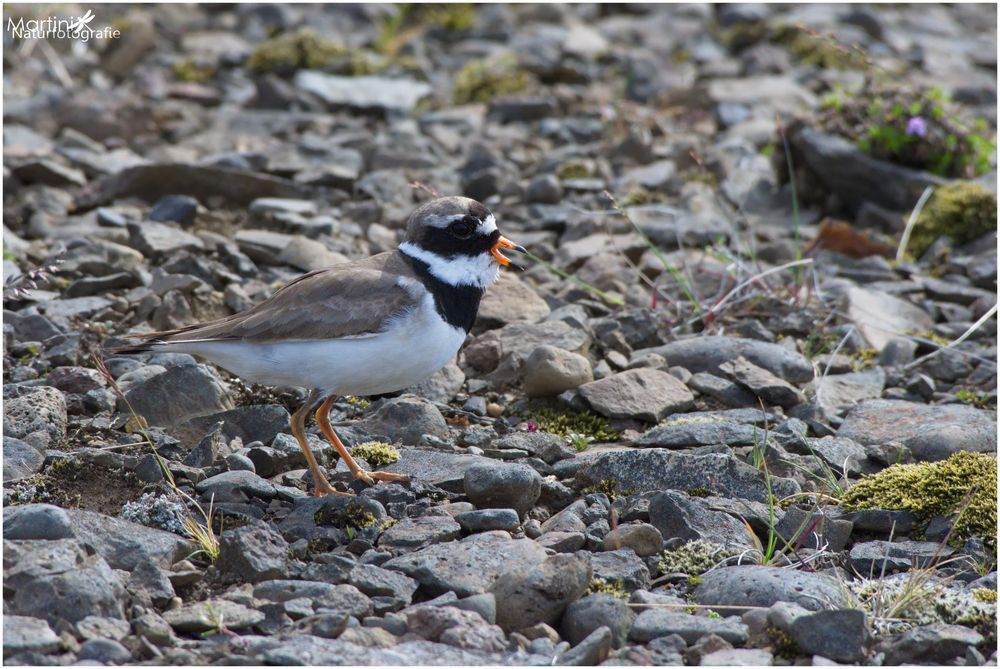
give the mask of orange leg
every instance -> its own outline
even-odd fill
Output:
[[[375,480],[403,482],[411,480],[407,476],[393,473],[377,471],[367,472],[358,465],[337,435],[329,421],[329,413],[334,400],[331,396],[325,400],[316,411],[315,418],[320,429],[338,453],[350,470],[353,476],[369,485],[374,485]]]
[[[319,496],[332,495],[345,496],[350,494],[336,491],[331,485],[321,471],[314,455],[308,444],[305,434],[305,421],[311,408],[315,403],[315,396],[310,396],[298,410],[291,416],[291,430],[304,454],[314,481],[315,490],[314,495]]]

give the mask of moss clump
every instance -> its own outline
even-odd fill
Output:
[[[982,409],[996,409],[995,405],[987,395],[967,388],[959,390],[955,393],[956,398],[962,402]]]
[[[400,454],[396,448],[388,443],[376,441],[367,441],[353,447],[352,452],[353,456],[362,458],[373,466],[378,467],[393,463],[399,460]]]
[[[868,64],[865,56],[860,52],[840,44],[833,35],[824,35],[809,30],[801,26],[783,25],[776,28],[773,40],[786,48],[794,60],[801,65],[825,69],[845,70],[852,69],[864,69]]]
[[[973,590],[973,596],[978,602],[997,603],[997,591],[986,588],[981,588]]]
[[[209,81],[215,76],[216,72],[215,68],[210,65],[196,62],[189,59],[184,59],[173,64],[172,71],[173,75],[176,80],[189,83],[204,83]]]
[[[634,493],[634,491],[628,490],[618,490],[619,482],[615,480],[605,479],[593,485],[583,488],[582,492],[585,494],[605,494],[611,502],[620,497],[626,497]]]
[[[628,599],[629,595],[624,589],[621,582],[614,583],[610,583],[604,579],[594,577],[590,582],[586,594],[591,594],[602,593],[611,595],[623,599]]]
[[[995,551],[996,547],[997,503],[997,461],[989,455],[966,452],[959,452],[941,462],[893,465],[877,474],[864,477],[848,490],[841,499],[841,507],[847,510],[874,509],[909,510],[924,522],[935,516],[946,516],[958,512],[968,499],[968,506],[956,521],[950,542],[958,547],[971,537],[982,537]]]
[[[452,96],[454,104],[488,103],[494,98],[500,96],[521,93],[529,89],[534,83],[533,76],[519,67],[514,57],[497,57],[470,61],[456,73],[453,82]]]
[[[801,652],[797,644],[792,637],[778,628],[773,626],[768,626],[765,631],[767,638],[775,656],[787,660],[793,660],[800,656]]]
[[[585,161],[577,160],[569,160],[559,165],[556,171],[556,176],[561,180],[586,179],[594,176],[591,167]]]
[[[872,348],[864,348],[859,350],[853,355],[852,366],[855,371],[860,371],[874,367],[878,361],[879,355],[879,350]]]
[[[322,37],[312,30],[305,28],[279,35],[260,44],[249,57],[246,63],[247,68],[257,74],[272,73],[289,74],[301,69],[322,69],[339,59],[348,57],[350,53],[347,47],[341,43]]]
[[[357,529],[365,529],[374,526],[377,522],[377,517],[373,514],[356,505],[350,505],[345,510],[344,517],[349,527],[353,527]]]
[[[661,573],[682,573],[691,576],[700,576],[736,553],[721,544],[700,539],[690,541],[675,549],[664,552],[660,558],[659,565]]]
[[[591,413],[584,413],[569,411],[562,412],[547,408],[542,408],[531,413],[529,420],[537,425],[538,429],[569,439],[573,435],[581,435],[589,438],[594,442],[611,442],[616,441],[622,433],[610,429],[608,421],[604,418]]]
[[[703,498],[708,497],[712,494],[704,485],[691,488],[686,491],[689,496]]]
[[[621,200],[621,204],[625,207],[640,206],[665,202],[666,198],[664,194],[651,191],[641,186],[637,186],[629,190]]]
[[[943,186],[936,190],[919,215],[912,231],[907,250],[913,257],[920,257],[938,237],[947,236],[957,243],[966,243],[997,229],[997,196],[979,184],[964,182],[954,182]]]

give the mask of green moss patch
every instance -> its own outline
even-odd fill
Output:
[[[960,546],[970,537],[982,537],[996,550],[997,500],[997,462],[991,455],[960,452],[941,462],[894,465],[876,474],[864,477],[845,492],[840,505],[848,511],[867,509],[909,510],[924,522],[935,516],[948,516],[958,513],[968,500],[968,505],[956,521],[951,540],[952,545]]]
[[[314,31],[307,28],[281,34],[262,43],[253,51],[246,63],[246,67],[251,71],[258,74],[268,73],[289,74],[301,69],[323,69],[329,66],[336,60],[348,57],[350,52],[344,44],[322,37]]]
[[[628,599],[629,595],[624,589],[621,583],[612,583],[600,578],[593,578],[590,583],[586,594],[605,593],[623,599]]]
[[[968,242],[997,229],[997,195],[978,184],[965,182],[953,182],[938,188],[920,212],[912,231],[907,250],[914,257],[920,257],[938,237],[947,236],[959,244]]]
[[[453,82],[452,96],[454,104],[488,103],[495,97],[525,92],[534,85],[535,80],[529,73],[520,68],[513,57],[499,57],[470,61],[456,73]]]
[[[610,429],[608,420],[595,414],[569,411],[559,411],[549,408],[540,408],[531,413],[529,420],[537,425],[538,429],[570,439],[572,435],[582,435],[589,438],[595,442],[613,442],[620,438],[621,432]]]
[[[378,467],[393,463],[399,460],[400,454],[396,448],[388,443],[376,441],[369,441],[358,444],[352,448],[352,454],[353,456],[362,458],[373,466]]]
[[[614,501],[619,497],[625,497],[635,493],[631,490],[618,490],[619,482],[615,480],[605,479],[593,485],[586,487],[581,491],[585,494],[592,494],[601,493],[606,495],[610,501]]]
[[[736,553],[721,544],[699,539],[690,541],[675,549],[666,551],[660,557],[659,565],[661,573],[682,573],[691,576],[700,576]]]

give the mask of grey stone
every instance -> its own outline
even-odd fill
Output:
[[[475,534],[459,541],[433,545],[390,560],[383,564],[382,568],[400,571],[416,580],[427,594],[434,596],[451,590],[461,597],[487,592],[502,573],[509,569],[511,564],[539,565],[546,559],[546,551],[530,539],[512,539],[508,533],[498,531]]]
[[[506,643],[503,632],[498,626],[486,623],[478,613],[449,606],[417,606],[406,612],[407,630],[412,633],[431,641],[437,641],[452,646],[474,650],[501,651],[505,649]]]
[[[633,623],[629,636],[630,640],[642,643],[673,634],[681,636],[689,645],[695,643],[700,637],[713,633],[731,643],[743,644],[748,638],[747,626],[735,619],[716,619],[657,608],[651,608],[640,613]]]
[[[744,407],[753,406],[756,402],[756,397],[745,388],[729,380],[707,372],[697,372],[688,382],[689,387],[704,395],[707,395],[730,407]]]
[[[686,410],[693,404],[694,397],[684,384],[668,373],[648,368],[640,368],[623,372],[579,387],[578,392],[596,412],[611,418],[633,418],[655,423],[670,414]]]
[[[454,362],[450,362],[426,380],[405,390],[406,394],[412,394],[433,402],[444,403],[449,403],[461,389],[466,379],[464,372]]]
[[[88,660],[103,664],[124,664],[132,661],[132,655],[123,645],[116,641],[108,639],[91,639],[82,643],[76,657],[80,660]]]
[[[210,500],[214,497],[215,503],[226,502],[246,502],[250,497],[268,500],[276,496],[277,491],[274,485],[253,472],[237,470],[224,472],[208,478],[196,484],[196,489],[205,500]]]
[[[779,601],[795,603],[810,611],[846,608],[855,608],[849,595],[837,580],[827,575],[763,566],[737,566],[716,569],[704,574],[695,592],[695,599],[698,604],[709,606],[715,605],[768,607]],[[728,608],[727,612],[740,614],[745,611],[738,608]]]
[[[160,198],[154,205],[150,212],[149,217],[151,221],[164,222],[172,221],[184,225],[189,225],[194,222],[199,203],[195,198],[183,195],[167,195]]]
[[[513,509],[485,509],[460,513],[454,517],[464,531],[472,533],[485,531],[502,530],[513,532],[520,528],[520,523],[517,511]]]
[[[260,582],[253,589],[254,598],[282,603],[303,598],[309,599],[317,612],[341,612],[360,619],[372,614],[372,601],[357,588],[349,584],[332,584],[318,581],[277,579]]]
[[[702,336],[678,341],[645,350],[662,355],[670,365],[677,365],[685,368],[693,373],[706,372],[718,374],[720,365],[741,356],[757,366],[767,370],[779,378],[794,384],[806,383],[812,380],[814,376],[813,368],[810,362],[801,355],[779,345],[757,340],[725,336]]]
[[[860,542],[853,544],[849,556],[851,565],[857,572],[870,578],[883,572],[888,573],[929,566],[940,559],[947,559],[955,550],[936,542],[922,541],[909,541],[890,542],[878,541]]]
[[[3,539],[18,540],[47,540],[64,539],[73,537],[69,515],[61,508],[48,504],[30,504],[22,506],[3,508]]]
[[[801,651],[807,654],[818,655],[840,662],[852,663],[861,661],[865,656],[867,647],[871,642],[871,636],[864,611],[855,609],[821,611],[797,617],[790,626],[789,634]]]
[[[756,426],[709,418],[690,418],[676,417],[647,430],[633,444],[637,446],[672,448],[687,448],[704,445],[721,444],[732,446],[747,446],[763,440],[763,429]]]
[[[409,79],[372,76],[338,76],[312,70],[300,70],[294,77],[295,86],[301,90],[316,95],[331,109],[346,108],[366,112],[391,113],[408,112],[412,110],[419,100],[432,92],[432,87],[427,83]]]
[[[31,475],[41,470],[45,457],[44,453],[26,442],[8,435],[4,435],[3,442],[3,478],[4,482],[17,480]]]
[[[544,548],[553,550],[558,553],[571,553],[583,548],[587,541],[586,535],[582,532],[551,531],[541,535],[537,540],[538,544]]]
[[[459,609],[473,611],[477,613],[487,622],[494,625],[496,621],[497,602],[494,595],[488,592],[468,597],[449,603],[448,605]]]
[[[717,650],[701,658],[700,666],[768,666],[772,664],[773,654],[767,650],[761,649],[739,648]]]
[[[289,547],[284,538],[268,523],[254,523],[223,532],[219,541],[220,551],[217,566],[221,575],[226,578],[254,583],[287,575],[289,567]]]
[[[435,515],[415,518],[403,518],[384,531],[378,541],[379,548],[397,551],[410,551],[419,549],[429,545],[448,541],[457,538],[461,531],[461,526],[452,517]]]
[[[278,433],[290,433],[290,414],[284,407],[279,405],[248,405],[198,416],[175,425],[171,430],[171,435],[179,439],[185,448],[190,448],[218,423],[222,421],[222,432],[225,436],[227,443],[238,437],[245,445],[257,440],[268,445]]]
[[[550,309],[546,301],[532,288],[515,274],[508,272],[502,272],[497,282],[484,295],[477,314],[476,328],[493,328],[519,322],[536,323],[549,315]]]
[[[477,337],[465,347],[464,352],[468,364],[478,371],[486,373],[494,371],[503,359],[508,359],[515,370],[538,346],[546,344],[576,353],[585,354],[590,345],[590,339],[586,332],[563,321],[550,321],[538,323],[513,323],[496,330],[490,330]]]
[[[970,628],[957,625],[931,624],[913,628],[891,643],[885,651],[885,665],[899,665],[921,663],[947,663],[957,657],[965,656],[967,648],[977,646],[984,641],[982,635]]]
[[[294,500],[294,507],[280,523],[278,528],[287,541],[294,542],[300,539],[313,540],[328,540],[337,543],[348,543],[346,527],[352,527],[357,529],[357,535],[373,542],[388,518],[386,511],[382,504],[364,495],[346,497],[342,496],[306,497]],[[366,528],[357,528],[358,518],[370,518],[371,524]]]
[[[528,184],[525,191],[525,201],[529,203],[556,204],[562,200],[563,196],[563,189],[560,180],[554,174],[542,174],[533,178]]]
[[[440,412],[433,404],[414,396],[401,396],[383,402],[369,415],[362,422],[362,428],[370,434],[384,435],[393,441],[398,441],[406,445],[417,445],[425,435],[447,440],[449,434],[447,424]]]
[[[560,630],[563,637],[572,644],[577,645],[599,628],[607,626],[611,634],[612,647],[619,648],[625,643],[636,615],[624,599],[605,593],[595,593],[576,600],[567,607],[562,619]]]
[[[438,450],[411,448],[401,448],[401,460],[382,467],[383,471],[407,475],[416,481],[429,483],[452,492],[463,492],[465,470],[478,465],[496,464],[494,460],[478,455],[445,452]]]
[[[641,558],[630,548],[625,548],[609,551],[591,553],[591,564],[594,577],[601,579],[612,585],[619,586],[627,592],[631,592],[638,589],[648,589],[650,584],[650,576],[649,569]]]
[[[92,546],[112,568],[130,571],[141,562],[149,562],[165,568],[188,555],[195,550],[192,544],[184,538],[172,533],[94,512],[78,509],[69,509],[65,511],[69,516],[74,536],[82,543]]]
[[[203,243],[200,238],[176,226],[165,223],[152,221],[145,221],[141,223],[128,223],[129,245],[148,257],[162,257],[178,251],[197,251],[203,249]]]
[[[609,656],[613,646],[613,634],[610,628],[606,626],[600,626],[570,650],[560,655],[554,659],[554,663],[561,666],[595,666],[600,664]]]
[[[586,357],[548,345],[542,345],[535,349],[525,361],[522,370],[525,391],[529,397],[553,396],[593,381],[593,374],[590,362]]]
[[[349,584],[355,587],[364,594],[370,597],[388,596],[399,600],[405,605],[409,604],[419,584],[415,580],[399,572],[368,564],[359,564],[352,568],[348,577]]]
[[[52,387],[46,386],[25,389],[15,396],[5,397],[4,406],[3,429],[4,436],[19,439],[38,449],[60,446],[66,436],[67,418],[66,402],[63,393]]]
[[[657,490],[673,490],[686,491],[705,486],[712,495],[763,502],[767,502],[767,492],[762,472],[730,455],[712,453],[703,455],[680,453],[658,448],[648,448],[639,450],[610,452],[597,455],[576,473],[576,482],[584,486],[597,484],[603,480],[618,481],[618,489],[639,492]],[[784,497],[800,492],[799,486],[791,479],[772,477],[772,490],[777,497]]]
[[[522,516],[534,505],[541,493],[541,476],[533,469],[527,465],[517,464],[494,464],[471,467],[465,471],[464,480],[465,493],[473,504],[481,508],[513,508]]]
[[[124,394],[129,406],[122,405],[123,410],[128,411],[128,406],[154,426],[170,426],[196,415],[202,415],[232,408],[232,402],[217,376],[201,364],[170,367],[167,371],[129,389]]]
[[[776,524],[775,528],[780,537],[794,545],[807,546],[825,546],[826,550],[838,552],[844,549],[853,531],[853,523],[849,520],[832,516],[832,514],[820,512],[811,512],[796,506],[785,508],[785,514]]]
[[[858,287],[850,287],[844,297],[846,315],[856,326],[868,344],[881,352],[891,340],[907,333],[929,331],[933,326],[933,319],[923,310],[907,301],[884,292]]]
[[[802,393],[788,382],[765,369],[751,362],[741,355],[733,360],[725,361],[718,366],[720,371],[747,388],[767,404],[776,404],[787,408],[800,403],[804,400]]]
[[[497,609],[497,624],[508,633],[540,623],[555,624],[562,615],[567,605],[580,597],[587,589],[592,575],[589,554],[583,551],[572,554],[559,554],[549,557],[541,564],[514,565],[510,570],[500,576],[490,588],[498,601],[504,604]]]
[[[563,438],[551,433],[538,431],[536,432],[513,432],[503,436],[496,443],[496,447],[502,449],[509,449],[522,450],[538,457],[548,464],[550,464],[575,457],[576,452]]]
[[[235,631],[251,628],[265,621],[265,614],[261,612],[238,603],[223,599],[211,599],[203,601],[187,604],[179,608],[165,611],[162,616],[175,631],[182,633],[201,633],[217,629],[221,621],[227,629]]]
[[[132,593],[135,602],[147,602],[159,607],[168,605],[176,594],[168,574],[164,569],[151,562],[140,562],[132,571],[126,584],[127,589]]]
[[[284,637],[278,646],[266,649],[263,654],[263,660],[269,665],[287,665],[301,663],[310,665],[405,666],[438,664],[444,666],[473,666],[497,664],[502,661],[499,654],[474,651],[429,641],[407,641],[388,648],[369,648],[337,639],[327,639],[306,635]]]
[[[851,409],[861,401],[880,398],[884,389],[886,378],[885,372],[880,366],[862,371],[817,378],[809,389],[814,394],[816,403],[820,405],[828,416],[841,416]]]
[[[655,526],[645,523],[619,525],[604,536],[603,550],[607,551],[625,548],[631,548],[640,558],[656,554],[663,550],[663,538],[661,533]]]
[[[4,658],[27,652],[50,653],[59,650],[62,645],[62,641],[50,627],[46,621],[39,618],[8,614],[4,614],[3,619],[3,654]]]
[[[4,541],[4,570],[5,601],[8,607],[7,613],[44,619],[54,626],[63,620],[72,623],[92,615],[124,619],[125,590],[116,574],[101,556],[87,550],[74,540],[64,539],[43,542],[33,541]]]
[[[734,547],[749,547],[754,545],[753,536],[741,521],[727,513],[708,509],[701,499],[677,492],[668,490],[655,495],[650,499],[649,508],[650,523],[664,536],[672,538],[676,537],[688,541],[699,539]]]
[[[958,404],[928,405],[900,400],[867,400],[855,407],[846,417],[837,432],[837,436],[849,438],[863,445],[876,445],[894,441],[903,443],[917,460],[930,461],[942,460],[959,451],[992,453],[996,451],[997,434],[996,413]]]

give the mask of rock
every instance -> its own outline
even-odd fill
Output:
[[[866,655],[867,647],[872,641],[864,611],[855,609],[821,611],[797,617],[792,623],[788,632],[801,651],[811,655],[819,655],[838,662],[852,663],[861,661]]]
[[[837,552],[843,550],[851,536],[854,526],[851,521],[821,512],[810,512],[798,506],[789,506],[774,528],[784,540],[806,546],[825,546],[826,550]]]
[[[49,504],[28,504],[23,506],[11,507],[5,507],[3,511],[3,536],[5,540],[52,540],[72,538],[73,534],[69,516],[63,509]]]
[[[33,617],[5,614],[3,618],[3,655],[5,659],[18,654],[27,652],[48,653],[58,651],[62,646],[62,640],[53,631],[45,620]]]
[[[240,229],[234,237],[240,251],[245,254],[255,263],[271,265],[286,264],[285,260],[278,259],[295,238],[293,235],[266,230],[254,229]]]
[[[649,513],[650,523],[664,536],[690,541],[699,539],[737,548],[754,546],[753,536],[741,521],[727,513],[707,509],[701,499],[670,490],[655,494],[649,501]]]
[[[276,262],[280,264],[286,264],[305,272],[322,269],[347,262],[348,258],[342,254],[331,251],[321,242],[300,236],[294,236],[277,255]]]
[[[530,203],[553,204],[557,204],[563,199],[563,190],[562,185],[558,177],[552,174],[542,174],[533,178],[527,185],[524,198],[526,202]]]
[[[42,541],[4,541],[4,568],[5,601],[9,609],[4,613],[45,619],[52,625],[58,625],[62,621],[72,623],[92,615],[110,617],[121,619],[125,617],[123,607],[126,597],[125,590],[116,574],[101,556],[87,550],[73,539]]]
[[[126,588],[133,596],[133,601],[137,603],[150,603],[158,607],[166,606],[172,601],[175,595],[175,591],[167,571],[151,562],[140,562],[132,571],[126,583]]]
[[[407,641],[388,648],[369,648],[337,639],[327,639],[309,635],[296,635],[284,638],[278,645],[268,648],[262,655],[264,662],[273,665],[288,665],[299,663],[314,665],[335,665],[372,666],[445,664],[453,666],[467,666],[496,664],[500,662],[501,655],[468,650],[429,641]]]
[[[765,566],[739,566],[718,568],[704,574],[695,592],[695,599],[698,604],[709,606],[722,605],[733,607],[749,606],[768,607],[779,601],[794,603],[810,611],[847,608],[855,608],[847,592],[835,578],[818,573],[812,573]],[[737,608],[728,608],[736,615],[746,612]]]
[[[567,351],[583,354],[587,351],[590,341],[589,336],[582,330],[574,327],[563,321],[550,321],[538,323],[513,323],[496,330],[490,330],[477,337],[465,347],[464,352],[468,364],[477,371],[485,373],[494,371],[502,360],[506,360],[516,370],[527,357],[539,346],[545,344],[551,345]]]
[[[251,628],[265,621],[265,614],[235,602],[223,599],[210,599],[203,601],[187,604],[179,608],[165,611],[162,615],[175,631],[182,633],[201,633],[217,629],[223,623],[227,629],[235,631]]]
[[[3,439],[3,478],[4,482],[17,480],[31,475],[40,471],[45,459],[45,454],[21,439],[5,435]]]
[[[331,109],[346,108],[363,112],[402,113],[411,111],[419,100],[432,92],[432,87],[427,83],[409,79],[372,76],[337,76],[311,70],[299,70],[294,77],[294,85],[301,90],[316,95]]]
[[[997,430],[995,413],[960,404],[927,405],[900,400],[867,400],[855,407],[846,417],[837,432],[837,436],[851,439],[862,445],[877,445],[896,440],[905,445],[917,460],[926,461],[942,460],[959,451],[985,452],[991,453],[996,451]]]
[[[860,574],[866,575],[870,578],[883,572],[888,573],[930,566],[939,559],[947,559],[955,550],[936,542],[920,541],[901,541],[897,542],[881,541],[870,541],[868,542],[858,542],[853,545],[849,554],[850,565]]]
[[[583,532],[550,531],[542,535],[538,539],[538,544],[544,548],[553,550],[558,553],[571,553],[583,548],[587,540]]]
[[[427,594],[433,596],[452,590],[460,597],[464,597],[487,592],[500,575],[516,564],[539,565],[546,559],[546,553],[537,543],[528,539],[512,540],[507,532],[486,532],[472,535],[459,541],[433,545],[390,560],[383,564],[382,568],[399,571],[415,579]]]
[[[215,503],[227,502],[246,503],[250,497],[268,500],[278,495],[274,485],[252,472],[243,470],[224,472],[208,478],[196,484],[196,489],[206,501],[214,499]]]
[[[753,406],[756,402],[756,397],[742,386],[727,379],[705,372],[697,372],[688,382],[689,387],[704,395],[707,395],[721,402],[727,406],[736,407],[746,407]]]
[[[700,638],[708,634],[714,634],[733,644],[742,644],[748,639],[748,633],[746,625],[732,618],[716,619],[688,614],[660,608],[651,608],[641,612],[635,620],[629,634],[629,639],[636,642],[645,643],[657,638],[675,634],[683,638],[689,645],[694,643]]]
[[[572,649],[555,658],[554,663],[561,666],[597,666],[607,659],[613,646],[613,634],[609,627],[601,626],[595,630]]]
[[[217,567],[221,575],[226,578],[254,583],[286,576],[289,568],[289,550],[287,542],[269,523],[253,523],[223,532],[220,538],[220,553],[217,562]]]
[[[449,541],[460,536],[462,526],[449,516],[440,516],[434,515],[415,518],[403,518],[384,531],[380,537],[378,544],[380,548],[393,550],[399,552],[416,550],[432,544]]]
[[[166,568],[194,551],[193,545],[185,539],[173,533],[82,509],[67,509],[74,536],[83,544],[93,547],[112,568],[132,571],[140,562],[148,562]]]
[[[84,394],[89,391],[107,387],[103,376],[97,370],[74,366],[64,366],[53,369],[48,376],[48,384],[66,393]]]
[[[465,374],[454,362],[450,362],[428,379],[405,390],[404,393],[416,395],[432,402],[448,404],[461,389],[465,382]]]
[[[578,392],[595,411],[610,418],[632,418],[649,422],[657,422],[669,414],[687,410],[693,403],[694,397],[684,384],[668,373],[648,368],[641,368],[626,371],[579,387]]]
[[[846,316],[854,323],[868,344],[880,352],[894,338],[907,333],[930,331],[933,326],[933,320],[926,312],[907,301],[884,292],[857,287],[850,287],[844,296]],[[911,207],[912,203],[904,207]]]
[[[307,598],[315,610],[328,613],[335,612],[355,617],[359,619],[372,614],[372,601],[351,584],[333,584],[319,581],[278,579],[261,582],[253,588],[253,598],[280,603]]]
[[[204,248],[200,238],[174,225],[151,221],[146,221],[141,223],[128,223],[129,245],[147,257],[163,257],[179,251],[198,251]]]
[[[763,439],[763,429],[750,424],[738,423],[723,419],[703,418],[697,417],[687,418],[683,416],[677,416],[648,430],[632,443],[637,446],[673,448],[687,448],[706,445],[721,444],[732,446],[750,446]]]
[[[3,424],[4,438],[11,437],[22,440],[37,449],[43,449],[60,446],[65,438],[67,423],[67,410],[64,395],[54,388],[47,386],[39,386],[21,391],[17,396],[5,397]],[[30,462],[31,458],[25,458]]]
[[[639,450],[610,452],[598,454],[576,473],[576,482],[584,486],[597,484],[603,481],[616,481],[619,489],[634,493],[655,490],[672,490],[685,491],[705,487],[711,495],[763,502],[768,500],[762,472],[730,455],[714,454],[697,455],[673,452],[665,449],[650,448]],[[783,497],[800,492],[798,484],[790,479],[771,477],[774,496]]]
[[[619,648],[624,645],[636,616],[624,599],[605,593],[596,593],[580,598],[568,605],[563,616],[560,630],[563,637],[572,644],[579,644],[596,630],[606,626],[609,630],[613,648]]]
[[[541,493],[541,476],[533,469],[527,465],[519,464],[491,464],[471,467],[464,472],[464,490],[470,501],[479,508],[513,508],[522,516],[534,505]]]
[[[707,654],[701,658],[700,666],[750,666],[755,667],[772,665],[773,654],[765,649],[732,648],[715,651]]]
[[[585,552],[578,552],[573,554],[557,554],[546,559],[542,564],[516,565],[498,578],[491,588],[498,602],[505,604],[497,609],[497,623],[504,631],[509,632],[529,627],[538,623],[555,624],[562,615],[567,605],[580,597],[587,589],[591,579],[590,555]]]
[[[481,301],[476,321],[476,328],[490,328],[501,327],[510,323],[523,322],[535,323],[549,315],[550,309],[546,301],[514,273],[502,272],[498,281],[484,295]]]
[[[394,441],[398,441],[406,445],[417,445],[425,435],[447,440],[449,434],[447,423],[437,408],[425,400],[412,396],[401,396],[384,401],[362,421],[362,427],[368,434],[383,435]]]
[[[162,222],[174,222],[184,225],[193,224],[199,204],[196,199],[185,195],[167,195],[159,199],[154,205],[150,212],[149,217],[151,221]]]
[[[719,373],[721,364],[741,356],[789,383],[800,384],[810,382],[814,376],[812,365],[806,358],[779,345],[757,340],[723,336],[703,336],[673,342],[665,345],[644,350],[662,355],[669,364],[683,367],[694,373],[700,372]]]
[[[518,514],[514,509],[487,509],[460,513],[454,517],[465,532],[471,533],[498,530],[503,530],[514,533],[520,526]]]
[[[977,646],[983,642],[982,635],[968,627],[935,623],[916,627],[906,632],[896,640],[889,644],[885,656],[885,665],[901,665],[915,663],[947,663],[957,657],[965,657],[967,647]]]
[[[603,550],[607,551],[625,548],[631,548],[640,558],[656,554],[663,550],[663,538],[659,530],[652,525],[644,523],[620,525],[605,535],[603,543]]]
[[[574,449],[566,443],[564,439],[554,434],[540,431],[536,432],[512,432],[500,438],[494,446],[499,449],[521,450],[536,456],[549,464],[575,457],[576,453]]]
[[[776,404],[787,408],[803,402],[804,398],[800,391],[789,383],[741,356],[733,360],[727,361],[719,365],[719,370],[747,388],[768,405]]]
[[[129,406],[152,426],[170,426],[192,417],[233,408],[232,402],[217,376],[203,365],[184,365],[170,368],[165,372],[130,388],[125,393],[128,407],[124,403],[120,410],[127,411]]]
[[[625,548],[609,551],[591,553],[591,563],[594,577],[621,588],[627,592],[631,592],[639,589],[648,589],[650,585],[650,573],[646,565],[631,548]]]
[[[507,648],[503,632],[498,626],[488,623],[475,612],[456,608],[451,606],[418,606],[406,612],[407,631],[431,641],[437,641],[460,648],[489,651],[501,651]]]
[[[557,395],[563,391],[573,389],[593,381],[593,374],[590,362],[586,357],[548,345],[542,345],[535,349],[525,361],[522,369],[524,388],[529,397],[541,397]]]
[[[416,581],[399,572],[389,570],[370,564],[359,564],[352,568],[348,577],[349,584],[355,587],[368,597],[391,597],[402,602],[404,606],[409,604],[418,586]]]
[[[132,655],[124,646],[116,641],[108,639],[90,639],[81,644],[77,656],[79,660],[92,661],[101,664],[124,664],[132,661]]]

